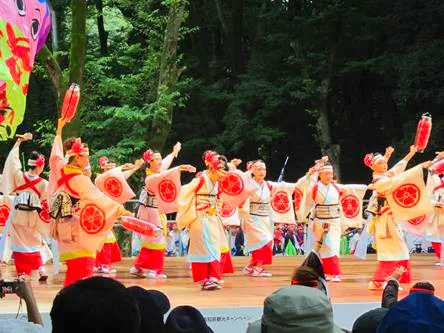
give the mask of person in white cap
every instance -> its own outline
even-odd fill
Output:
[[[264,305],[262,318],[249,324],[246,333],[261,333],[265,332],[276,333],[299,332],[310,333],[343,333],[344,331],[334,323],[333,312],[332,306],[326,294],[319,289],[298,285],[294,285],[281,288],[274,292],[264,300]]]

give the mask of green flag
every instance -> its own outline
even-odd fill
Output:
[[[287,246],[285,248],[284,253],[288,256],[296,256],[297,254],[296,248],[295,247],[291,241],[288,241]]]

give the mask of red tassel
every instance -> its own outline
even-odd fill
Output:
[[[430,114],[426,113],[424,114],[423,114],[419,122],[418,123],[417,131],[415,141],[415,146],[417,147],[418,151],[422,153],[426,148],[428,143],[432,127],[432,119]]]
[[[78,84],[72,83],[65,95],[63,104],[62,109],[62,119],[64,119],[68,122],[72,120],[75,116],[79,101],[80,97],[80,88]]]

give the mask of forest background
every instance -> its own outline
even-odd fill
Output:
[[[193,164],[202,170],[201,153],[207,149],[214,149],[230,158],[238,157],[245,161],[261,158],[268,163],[270,180],[277,179],[286,157],[290,157],[285,174],[285,180],[293,181],[302,176],[314,160],[327,153],[336,167],[338,178],[345,183],[368,183],[372,177],[362,161],[365,152],[383,151],[388,144],[396,147],[394,160],[402,157],[414,141],[417,123],[422,113],[428,112],[433,115],[433,129],[427,152],[416,156],[413,163],[432,158],[435,151],[444,149],[444,2],[440,0],[200,0],[53,0],[54,25],[46,46],[38,57],[30,81],[25,120],[17,132],[35,132],[35,141],[22,146],[25,153],[37,148],[48,156],[64,92],[72,81],[82,86],[81,105],[75,120],[66,130],[66,135],[79,135],[92,147],[92,163],[97,173],[97,158],[104,154],[117,163],[134,161],[149,147],[168,153],[177,140],[184,144],[177,162]],[[4,160],[13,142],[0,144],[0,160]],[[143,173],[132,180],[138,190],[141,186]]]

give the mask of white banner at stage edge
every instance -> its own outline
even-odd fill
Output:
[[[236,308],[199,308],[209,326],[213,329],[214,333],[245,333],[249,322],[257,320],[261,318],[263,309],[260,307],[238,307]],[[343,328],[351,330],[353,324],[357,317],[366,312],[372,309],[380,307],[380,303],[343,303],[339,304],[333,304],[334,320],[336,324]],[[44,324],[43,332],[47,333],[51,333],[51,321],[48,313],[42,313]],[[3,319],[11,319],[15,318],[15,312],[7,314],[0,314],[0,321]],[[26,321],[26,315],[19,316]],[[165,321],[167,316],[166,314]]]

